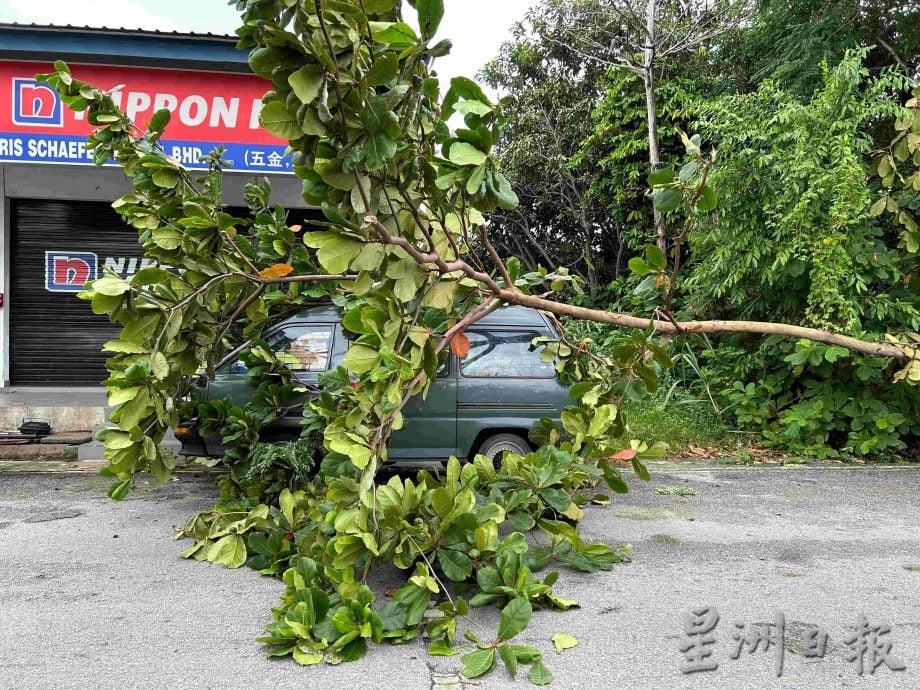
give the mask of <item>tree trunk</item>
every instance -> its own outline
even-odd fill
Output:
[[[646,25],[646,42],[643,53],[644,57],[642,78],[646,94],[650,167],[652,171],[657,170],[661,164],[659,145],[657,107],[655,92],[654,72],[656,25],[656,0],[648,0],[647,4]],[[667,236],[664,216],[655,209],[653,212],[657,243],[663,253],[667,255]]]

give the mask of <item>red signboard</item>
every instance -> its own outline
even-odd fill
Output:
[[[161,141],[167,152],[188,167],[202,167],[199,158],[218,146],[223,146],[233,164],[231,169],[255,172],[290,172],[290,159],[284,157],[285,144],[260,128],[261,97],[272,87],[268,81],[251,74],[244,74],[75,64],[70,66],[74,77],[108,91],[124,111],[142,128],[157,109],[169,108],[172,118]],[[93,161],[82,145],[91,128],[82,112],[73,112],[63,105],[52,88],[34,79],[36,74],[53,71],[52,65],[34,62],[0,61],[0,161],[89,164]]]

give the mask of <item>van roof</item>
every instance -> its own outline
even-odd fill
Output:
[[[498,309],[479,321],[475,325],[496,326],[529,326],[546,327],[546,323],[541,313],[534,309],[518,306],[507,306]],[[294,318],[311,321],[334,321],[341,319],[342,313],[340,308],[330,303],[308,308],[298,313]]]

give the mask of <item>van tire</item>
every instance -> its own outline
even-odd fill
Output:
[[[509,451],[519,455],[523,456],[531,452],[531,447],[527,440],[520,435],[508,433],[496,434],[485,439],[476,452],[476,454],[482,454],[491,460],[496,468],[500,467],[505,451]]]

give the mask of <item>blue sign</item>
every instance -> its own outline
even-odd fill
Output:
[[[45,251],[46,289],[53,292],[78,292],[82,290],[85,283],[96,279],[98,274],[98,258],[95,253],[87,252],[69,252]]]

